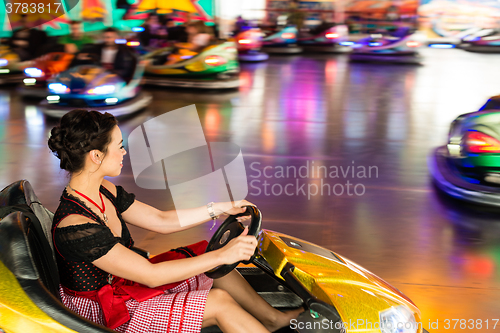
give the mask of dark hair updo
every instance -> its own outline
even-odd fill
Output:
[[[96,149],[104,153],[107,151],[107,147],[111,141],[111,132],[118,122],[114,116],[108,113],[101,113],[97,111],[77,110],[73,110],[64,115],[61,119],[59,125],[54,127],[51,131],[51,135],[48,141],[48,145],[50,149],[60,160],[60,167],[68,172],[73,173],[83,169],[86,157],[86,153]]]

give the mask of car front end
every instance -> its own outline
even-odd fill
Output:
[[[429,168],[437,186],[446,193],[456,198],[475,203],[500,207],[500,129],[497,124],[500,123],[500,112],[496,110],[482,110],[458,116],[451,125],[447,145],[436,148],[429,158]]]
[[[298,332],[325,332],[420,333],[425,332],[422,326],[420,311],[414,303],[400,291],[379,277],[357,264],[330,250],[291,236],[264,229],[260,234],[258,251],[262,259],[255,261],[262,269],[271,272],[291,290],[302,299],[307,310],[293,323]]]
[[[91,108],[96,110],[108,112],[118,117],[127,115],[137,111],[145,107],[150,103],[152,98],[150,94],[142,92],[139,85],[140,77],[127,82],[117,75],[107,71],[101,67],[90,65],[84,65],[75,67],[67,71],[61,73],[51,80],[47,86],[48,94],[42,103],[45,114],[54,117],[60,117],[70,110],[77,108]]]

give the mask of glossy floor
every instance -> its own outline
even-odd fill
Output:
[[[350,63],[345,55],[318,55],[277,56],[264,63],[243,65],[241,76],[244,85],[236,92],[194,92],[183,90],[151,89],[155,100],[148,109],[132,118],[120,122],[125,139],[132,130],[148,119],[174,109],[195,103],[208,141],[229,141],[241,146],[251,183],[247,199],[258,205],[263,212],[265,228],[283,232],[327,247],[353,260],[387,280],[408,295],[421,309],[425,327],[431,332],[461,332],[460,323],[453,329],[453,319],[466,319],[468,326],[464,330],[479,331],[477,324],[482,320],[482,331],[491,331],[500,315],[500,224],[498,212],[465,206],[436,193],[431,184],[426,163],[431,148],[444,144],[449,124],[459,114],[476,110],[491,96],[500,93],[500,55],[473,54],[458,50],[426,50],[424,66]],[[56,121],[45,118],[32,101],[22,101],[13,88],[4,87],[0,92],[0,155],[2,159],[0,178],[2,186],[22,178],[28,179],[45,205],[53,211],[57,206],[59,195],[68,179],[46,146],[47,134]],[[137,245],[155,253],[210,237],[209,224],[178,234],[163,236],[132,227]],[[162,209],[173,208],[170,192],[140,189],[135,185],[127,154],[123,172],[115,182],[136,193],[138,199]],[[290,174],[287,179],[275,174],[281,166],[310,171],[307,177]],[[328,167],[328,177],[319,174],[319,166]],[[290,184],[287,194],[279,192]],[[314,194],[316,184],[320,192]]]

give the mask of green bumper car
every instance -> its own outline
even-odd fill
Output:
[[[500,207],[500,96],[493,97],[478,111],[461,115],[451,123],[447,144],[435,149],[429,158],[429,167],[435,183],[439,189],[456,198],[478,204]]]
[[[234,42],[223,42],[218,44],[208,46],[198,53],[192,52],[185,50],[178,50],[177,55],[178,61],[171,63],[173,48],[165,48],[159,49],[148,54],[142,58],[148,62],[145,69],[144,83],[150,85],[170,87],[206,89],[234,89],[240,87],[238,55]]]

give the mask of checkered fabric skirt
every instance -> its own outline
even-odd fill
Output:
[[[125,302],[127,308],[130,314],[131,320],[115,329],[117,332],[134,333],[175,333],[180,332],[185,333],[200,332],[201,328],[204,310],[208,294],[214,281],[204,274],[200,274],[185,281],[181,284],[171,289],[166,290],[164,294],[157,296],[145,301],[141,302],[131,299]],[[89,299],[66,294],[60,285],[60,293],[63,304],[71,310],[93,322],[104,325],[103,314],[98,303]]]

